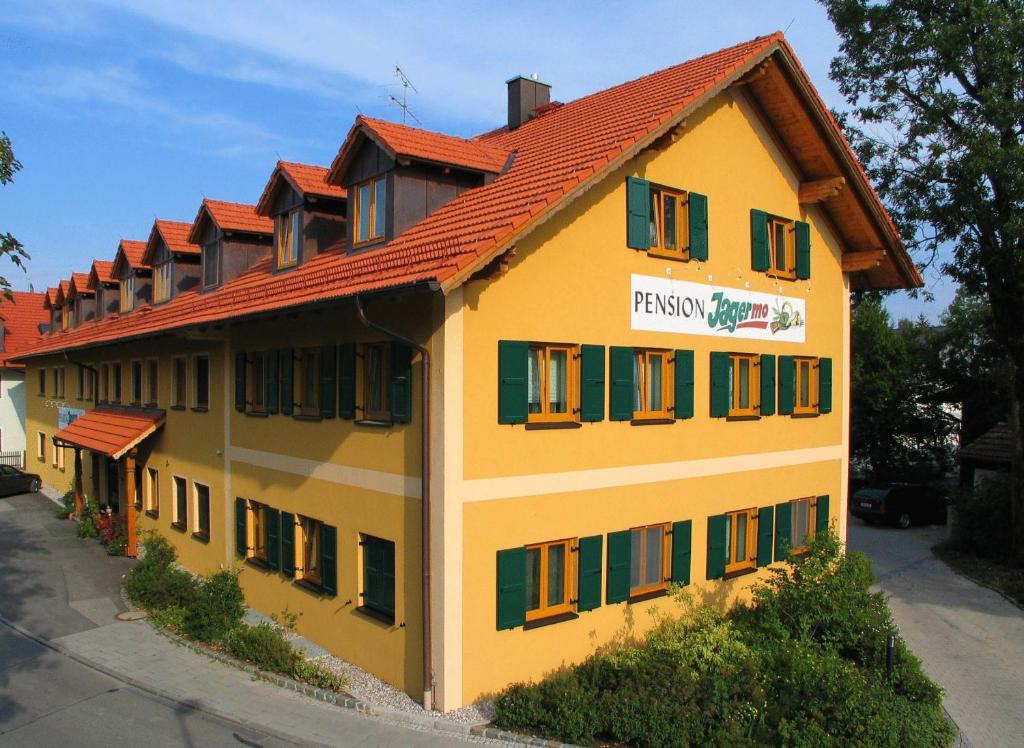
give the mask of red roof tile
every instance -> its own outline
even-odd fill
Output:
[[[258,215],[268,216],[272,207],[271,202],[281,179],[288,181],[294,188],[304,195],[342,199],[346,199],[346,190],[342,187],[335,186],[326,181],[328,169],[324,167],[282,161],[278,161],[266,185],[256,208]]]
[[[94,260],[89,275],[88,288],[93,291],[100,283],[109,284],[119,284],[119,279],[113,276],[113,271],[114,263],[111,261],[106,261]]]
[[[125,262],[131,269],[150,269],[150,265],[144,260],[147,244],[146,242],[122,239],[119,243],[117,252],[111,268],[111,275],[119,279]]]
[[[54,287],[49,287],[44,294],[44,308],[49,308],[56,305],[57,296],[59,289]]]
[[[153,264],[154,255],[161,241],[166,245],[170,252],[178,254],[197,255],[201,253],[201,247],[188,239],[192,228],[192,223],[156,219],[142,258],[144,263]]]
[[[274,228],[272,219],[256,214],[256,206],[209,199],[204,199],[200,207],[188,238],[192,242],[196,243],[200,241],[203,228],[202,225],[208,217],[220,230],[226,232],[230,231],[261,235],[272,235]]]
[[[60,280],[53,304],[62,305],[67,298],[70,288],[70,281],[65,279]]]
[[[165,415],[163,410],[147,410],[101,407],[89,411],[55,434],[54,440],[102,454],[113,459],[118,459],[164,424]]]
[[[355,122],[332,165],[327,179],[335,183],[342,181],[343,175],[364,137],[369,137],[393,158],[408,158],[483,172],[499,173],[507,162],[511,153],[503,148],[483,144],[477,140],[469,140],[358,115]]]
[[[40,337],[39,324],[49,324],[50,316],[44,305],[45,293],[12,291],[13,301],[0,296],[0,319],[3,325],[3,349],[0,353],[0,367],[22,369],[25,365],[7,361],[9,356],[19,353]]]

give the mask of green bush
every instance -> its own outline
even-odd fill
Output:
[[[76,529],[76,533],[79,538],[95,538],[99,536],[99,529],[97,525],[98,514],[100,510],[97,504],[90,500],[84,503],[82,513],[79,519],[79,523]]]
[[[230,631],[239,626],[245,611],[243,594],[237,578],[237,572],[233,570],[221,570],[201,580],[198,585],[194,599],[187,609],[182,631],[187,636],[195,640],[212,643],[222,641]]]
[[[75,509],[74,494],[73,490],[69,490],[61,497],[59,505],[54,511],[55,518],[64,520],[68,518],[69,515],[73,513]]]
[[[197,582],[193,576],[175,565],[177,555],[173,547],[162,537],[151,531],[144,538],[144,555],[126,577],[124,585],[125,593],[134,604],[151,612],[172,607],[186,609],[191,606],[197,595]]]
[[[183,625],[186,612],[185,607],[175,606],[171,606],[164,608],[157,608],[149,610],[149,620],[156,626],[160,628],[165,628],[175,632],[180,631]]]
[[[1008,556],[1012,546],[1011,495],[1011,484],[1008,476],[992,475],[981,481],[979,486],[972,489],[964,489],[955,494],[952,501],[953,511],[953,520],[951,544],[956,550],[973,554],[995,561],[1004,561]]]
[[[297,662],[301,657],[284,638],[280,629],[264,623],[255,626],[239,626],[230,631],[225,640],[226,649],[233,656],[253,663],[263,670],[287,674],[291,674]]]
[[[346,679],[325,668],[317,663],[306,660],[300,656],[293,667],[292,675],[295,679],[321,689],[336,691],[343,691],[346,685]]]

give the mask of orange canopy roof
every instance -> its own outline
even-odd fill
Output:
[[[161,410],[146,410],[102,407],[91,410],[54,435],[54,441],[62,445],[83,448],[106,456],[113,459],[118,459],[162,426],[165,420],[165,413]]]

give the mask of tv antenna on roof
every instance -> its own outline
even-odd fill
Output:
[[[397,64],[395,70],[395,75],[399,80],[402,86],[402,97],[400,101],[396,96],[389,94],[389,99],[401,109],[403,113],[403,124],[407,122],[407,117],[411,117],[416,123],[422,125],[420,121],[409,108],[407,98],[410,88],[413,93],[418,93],[418,91],[411,81],[405,74]]]

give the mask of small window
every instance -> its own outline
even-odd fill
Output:
[[[141,361],[133,361],[131,364],[131,404],[136,405],[141,405],[143,392],[143,365]]]
[[[320,565],[320,539],[321,521],[299,515],[295,530],[297,534],[296,545],[300,550],[296,563],[296,572],[299,579],[310,583],[319,586],[322,580]]]
[[[269,374],[269,356],[264,352],[251,354],[247,357],[248,375],[246,379],[246,406],[248,412],[257,413],[265,413],[267,409],[266,397],[267,385],[267,378]]]
[[[127,277],[121,280],[120,287],[120,304],[119,308],[122,313],[128,312],[132,310],[134,305],[135,291],[135,277],[134,272],[130,272]]]
[[[187,359],[184,357],[177,357],[173,359],[173,389],[172,407],[182,408],[186,407],[188,390]]]
[[[669,528],[667,524],[658,524],[631,529],[630,592],[630,597],[660,591],[667,587],[668,572],[667,565],[669,555],[666,549]]]
[[[275,220],[275,254],[278,268],[290,267],[298,263],[299,249],[303,234],[302,227],[302,213],[300,208],[295,209],[278,215]]]
[[[76,397],[79,401],[85,399],[87,372],[83,367],[79,366],[77,370],[76,391]]]
[[[154,468],[147,468],[146,477],[145,507],[147,512],[153,516],[157,516],[159,512],[159,472]]]
[[[46,368],[40,368],[38,372],[38,387],[37,394],[40,396],[45,396],[46,392]]]
[[[817,358],[798,357],[794,359],[795,379],[795,393],[794,414],[818,414],[818,380],[819,364]]]
[[[69,329],[70,325],[70,310],[65,308],[60,310],[61,318],[61,329],[65,330]]]
[[[146,396],[145,400],[146,404],[153,406],[157,405],[159,401],[159,363],[157,359],[149,359],[146,363]]]
[[[220,241],[213,241],[202,246],[202,269],[203,285],[205,289],[214,286],[220,283]]]
[[[669,372],[670,352],[665,350],[637,349],[634,353],[633,369],[634,401],[634,419],[662,419],[671,417],[669,399],[671,378]]]
[[[382,239],[385,233],[386,207],[386,179],[382,176],[357,185],[352,189],[356,196],[354,213],[355,223],[353,232],[354,244],[358,245]]]
[[[571,612],[570,585],[572,560],[571,552],[576,539],[565,539],[557,541],[530,545],[526,548],[527,573],[526,578],[526,617],[528,621],[541,619],[565,613]]]
[[[793,221],[769,215],[767,222],[768,232],[768,243],[771,266],[768,273],[793,280],[796,276],[795,226]]]
[[[111,398],[112,402],[118,403],[122,402],[122,367],[120,363],[111,364]]]
[[[760,359],[756,354],[750,354],[730,353],[729,358],[729,416],[749,417],[758,415],[760,406]]]
[[[261,503],[250,500],[248,505],[250,527],[248,536],[252,542],[252,547],[248,549],[248,557],[264,562],[268,560],[268,541],[267,506]]]
[[[153,276],[153,297],[154,303],[165,302],[171,298],[172,288],[172,260],[168,260],[154,267]]]
[[[730,573],[755,567],[756,559],[756,524],[757,512],[756,507],[735,512],[726,513],[726,561],[725,572]]]
[[[363,393],[364,417],[371,421],[391,421],[389,384],[391,375],[390,356],[390,345],[386,343],[363,344]]]
[[[46,437],[44,432],[38,432],[37,441],[37,459],[41,462],[45,462],[46,442]]]
[[[109,402],[110,382],[110,368],[108,364],[103,364],[100,366],[99,381],[99,402],[104,403]]]
[[[814,535],[816,523],[816,513],[815,500],[811,498],[804,498],[791,501],[791,517],[790,540],[791,550],[798,553],[806,549],[807,544]]]
[[[187,482],[185,478],[177,476],[173,476],[174,494],[174,511],[172,521],[172,525],[181,530],[186,530],[188,525],[187,520],[187,507],[188,503],[187,494]]]
[[[574,419],[572,408],[575,398],[571,388],[574,377],[570,374],[576,358],[576,347],[564,345],[531,344],[528,353],[528,422],[546,422],[569,421]]]
[[[393,622],[395,614],[395,546],[393,542],[367,535],[362,538],[363,556],[363,580],[362,601],[363,607]]]
[[[295,412],[301,415],[312,416],[320,416],[320,348],[308,348],[295,351],[294,402]]]
[[[65,367],[58,367],[53,370],[54,380],[54,396],[59,399],[64,399],[65,395]]]
[[[652,186],[650,193],[651,202],[650,215],[650,254],[664,255],[679,259],[689,259],[687,216],[687,193]]]
[[[209,357],[205,355],[194,356],[193,362],[194,366],[193,405],[194,408],[203,410],[208,409],[209,405],[210,367]]]
[[[194,482],[194,493],[196,525],[196,529],[194,533],[197,537],[208,540],[210,536],[210,491],[208,486]]]

